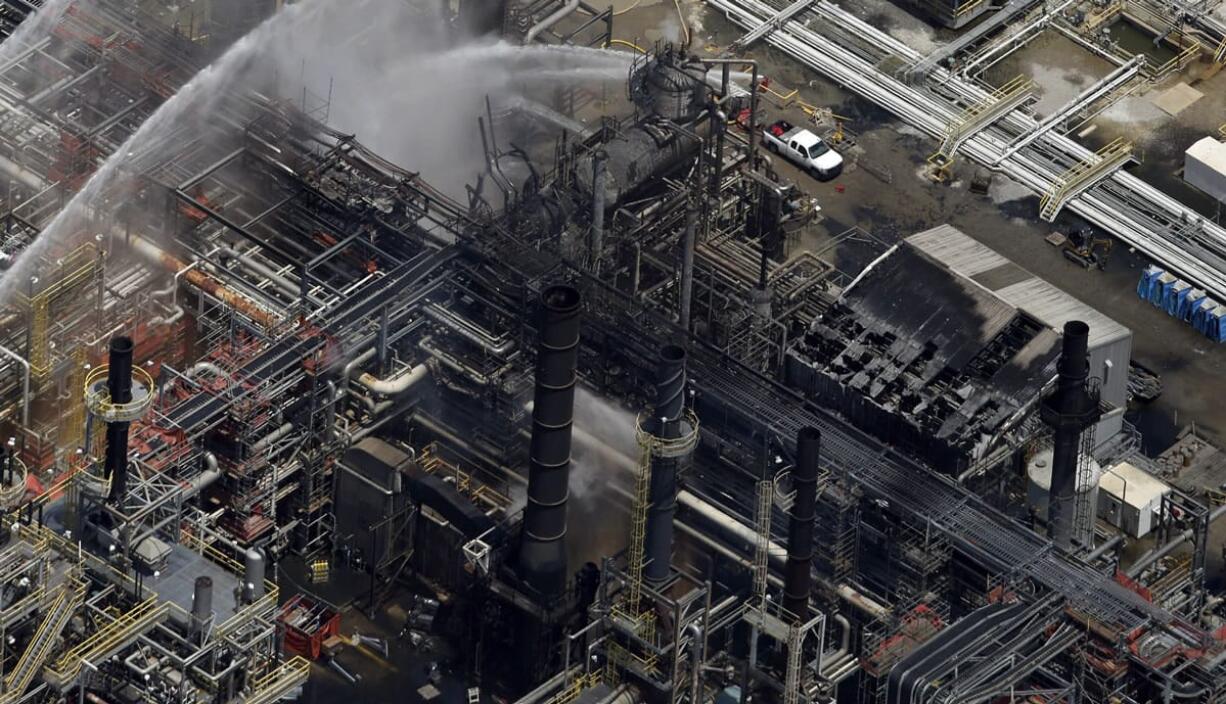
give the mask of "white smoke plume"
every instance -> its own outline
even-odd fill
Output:
[[[629,517],[627,512],[611,508],[627,504],[621,493],[630,491],[633,482],[632,469],[636,466],[639,450],[635,437],[635,415],[623,407],[580,386],[576,391],[573,428],[572,453],[569,478],[568,525],[568,558],[573,570],[583,562],[593,560],[602,555],[612,555],[624,548],[629,538]],[[527,499],[526,486],[520,484],[512,494],[512,505],[507,512],[514,513],[523,509]],[[588,437],[597,442],[587,442]]]
[[[371,149],[456,197],[481,169],[483,164],[477,118],[484,113],[487,94],[495,108],[507,97],[575,83],[625,78],[630,59],[625,53],[568,47],[521,47],[475,39],[458,41],[436,16],[424,14],[402,0],[307,0],[289,5],[238,42],[161,106],[98,170],[0,280],[0,301],[25,287],[41,258],[69,248],[81,239],[111,228],[111,208],[126,201],[125,188],[144,166],[187,138],[218,132],[218,107],[237,94],[251,89],[292,97],[308,94],[330,97],[329,124],[353,134]],[[32,26],[23,41],[32,42],[55,23],[40,22]]]

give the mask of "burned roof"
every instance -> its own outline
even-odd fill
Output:
[[[1034,277],[1006,261],[963,277],[907,239],[877,260],[789,351],[788,380],[842,412],[866,430],[892,442],[912,447],[949,472],[959,471],[987,451],[1054,375],[1060,336],[1046,323],[989,289],[1020,285]]]

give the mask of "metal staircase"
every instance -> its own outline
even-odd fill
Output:
[[[20,699],[44,664],[54,644],[61,634],[84,595],[84,584],[69,582],[58,588],[59,593],[48,609],[39,627],[14,668],[4,679],[4,692],[0,696],[0,704],[10,704]]]
[[[940,147],[927,161],[941,171],[947,169],[953,163],[956,152],[961,145],[981,130],[1015,110],[1034,96],[1036,85],[1030,78],[1019,75],[968,108],[949,122]]]
[[[45,678],[48,683],[62,690],[73,683],[81,671],[83,661],[101,662],[132,643],[143,634],[169,617],[169,603],[158,604],[156,597],[151,597],[120,617],[94,632],[91,636],[63,655],[46,671]]]
[[[1092,156],[1085,159],[1065,172],[1054,181],[1041,200],[1040,209],[1040,217],[1045,222],[1053,222],[1063,206],[1069,201],[1082,193],[1132,159],[1132,143],[1122,138],[1117,138],[1102,148]]]

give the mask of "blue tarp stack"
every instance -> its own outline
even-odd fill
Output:
[[[1189,323],[1206,337],[1217,342],[1226,341],[1226,307],[1208,297],[1205,292],[1151,264],[1143,271],[1136,291],[1140,298],[1163,310],[1169,315]]]

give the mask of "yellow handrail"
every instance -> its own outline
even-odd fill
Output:
[[[1199,42],[1194,40],[1192,44],[1184,49],[1174,57],[1164,64],[1154,70],[1154,77],[1161,77],[1172,71],[1183,67],[1192,58],[1201,52],[1203,47]]]
[[[53,667],[48,667],[48,673],[63,682],[71,681],[78,675],[82,665],[82,660],[96,661],[110,651],[123,646],[125,642],[138,636],[166,617],[170,611],[167,603],[159,604],[157,596],[151,596],[128,612],[102,628],[60,657]]]
[[[242,698],[243,704],[270,704],[280,699],[297,687],[305,683],[310,673],[310,663],[300,656],[296,656],[253,682],[252,692]]]
[[[35,633],[28,646],[19,659],[17,664],[4,680],[5,692],[0,697],[0,704],[9,704],[18,700],[38,672],[63,628],[67,623],[77,605],[84,597],[86,587],[84,583],[71,579],[57,588],[58,595],[47,610],[44,618]]]
[[[110,390],[105,382],[109,375],[109,365],[102,365],[91,370],[85,377],[84,390],[85,403],[93,414],[105,417],[114,415],[119,420],[134,420],[145,412],[152,403],[155,384],[150,374],[143,367],[133,366],[131,370],[134,384],[138,384],[144,387],[143,395],[134,397],[132,401],[125,403],[114,403],[110,398]]]

